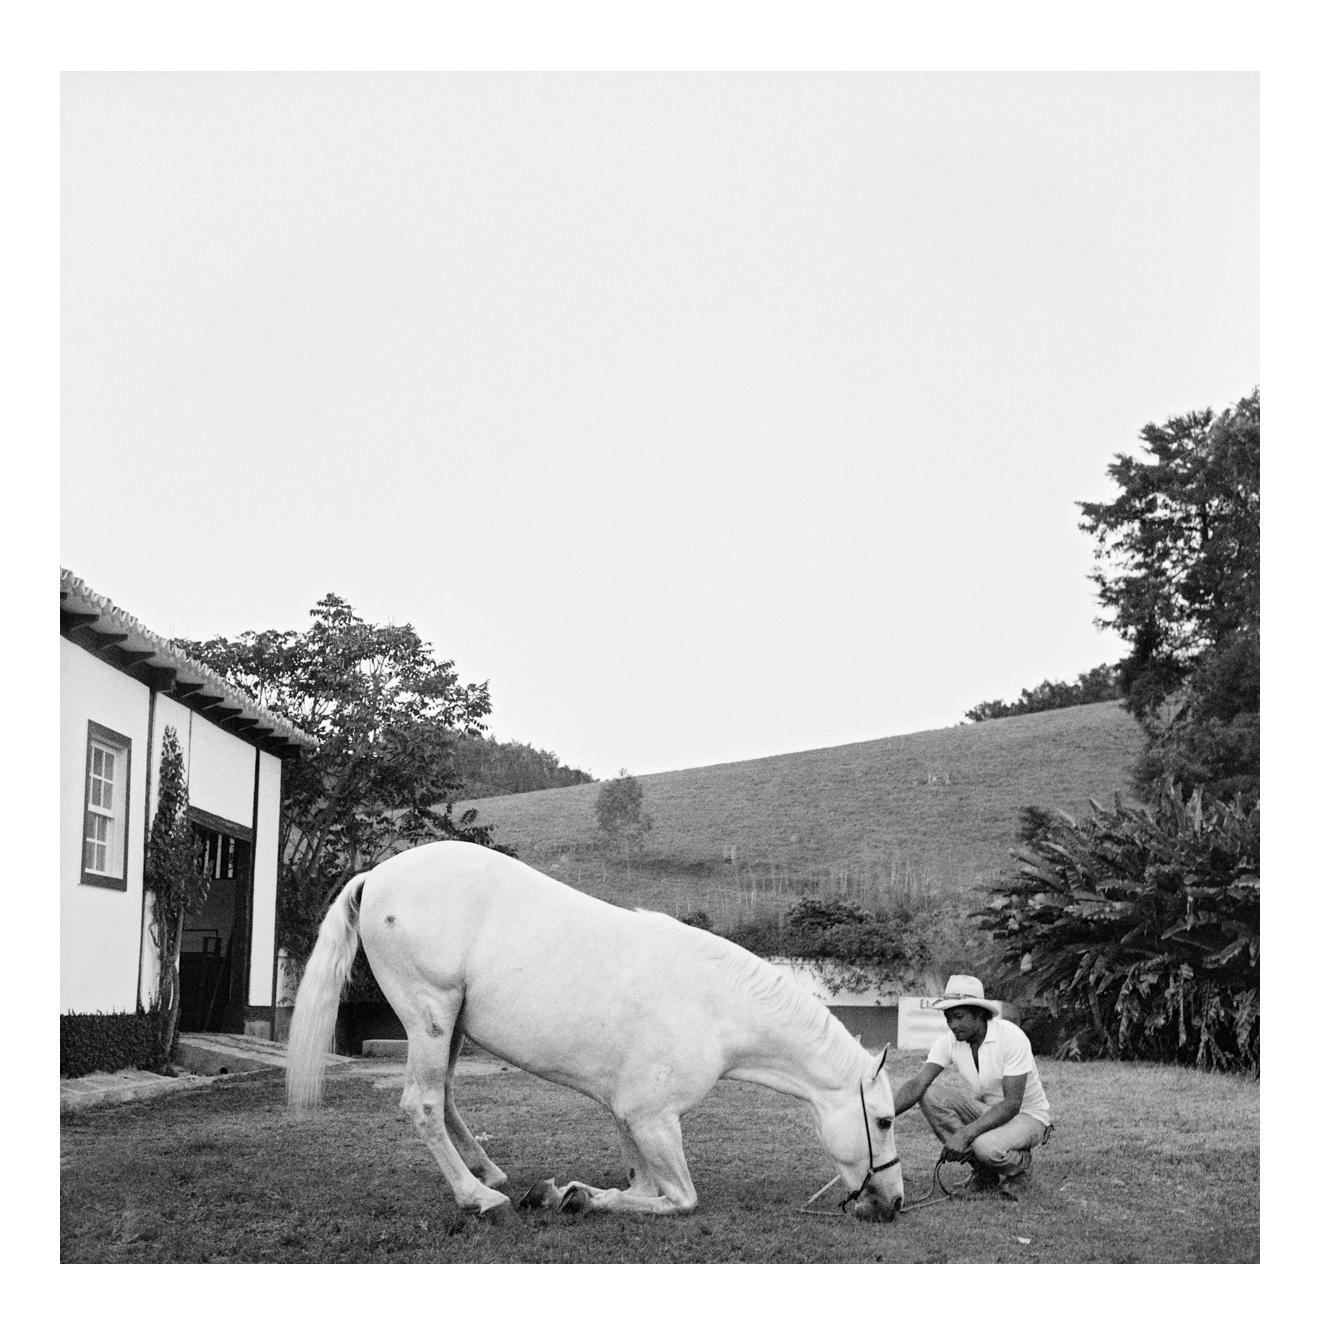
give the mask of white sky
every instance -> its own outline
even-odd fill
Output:
[[[1152,420],[1197,407],[1225,408],[1259,382],[1259,81],[1253,74],[69,74],[62,85],[62,562],[160,633],[192,637],[307,624],[307,609],[332,590],[371,620],[410,621],[469,680],[490,680],[495,736],[527,741],[601,777],[695,766],[951,725],[973,704],[1117,659],[1122,643],[1094,629],[1090,547],[1074,502],[1111,495],[1104,468]]]

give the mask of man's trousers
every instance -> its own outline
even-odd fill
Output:
[[[1001,1180],[1019,1175],[1029,1161],[1029,1150],[1042,1142],[1046,1129],[1044,1124],[1028,1114],[1020,1113],[1007,1123],[980,1134],[970,1146],[978,1168],[993,1173]],[[940,1142],[946,1144],[953,1134],[988,1111],[992,1105],[973,1098],[964,1088],[932,1085],[920,1101],[921,1109]]]

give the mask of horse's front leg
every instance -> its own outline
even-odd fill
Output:
[[[625,1190],[596,1188],[581,1182],[570,1183],[560,1195],[559,1208],[566,1213],[609,1211],[655,1214],[689,1214],[696,1208],[697,1198],[683,1152],[680,1122],[676,1113],[664,1113],[641,1119],[617,1119],[629,1167],[630,1187]]]
[[[616,1127],[620,1138],[621,1152],[629,1184],[622,1194],[654,1199],[661,1194],[649,1166],[635,1143],[626,1123],[622,1118],[616,1117]],[[526,1192],[519,1202],[519,1209],[560,1209],[568,1197],[575,1192],[585,1193],[583,1199],[606,1194],[604,1189],[596,1188],[581,1182],[572,1182],[561,1188],[555,1179],[546,1179],[537,1183]],[[570,1213],[575,1208],[570,1205]]]

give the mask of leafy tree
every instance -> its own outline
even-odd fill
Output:
[[[1107,471],[1120,489],[1114,501],[1083,503],[1081,528],[1096,539],[1097,566],[1092,575],[1105,613],[1096,624],[1117,630],[1131,647],[1118,672],[1126,700],[1148,735],[1147,755],[1137,777],[1153,795],[1166,775],[1185,787],[1203,783],[1207,791],[1224,797],[1240,791],[1250,801],[1259,792],[1260,466],[1260,389],[1217,416],[1209,409],[1146,425],[1141,434],[1150,459],[1119,455]]]
[[[158,1002],[151,1013],[155,1026],[154,1061],[161,1070],[172,1060],[180,1006],[180,953],[182,933],[187,913],[204,904],[208,884],[200,871],[188,811],[188,789],[182,753],[175,728],[168,725],[163,729],[157,803],[147,842],[144,871],[144,889],[151,899],[151,936],[159,958]]]
[[[1168,780],[1153,811],[1127,806],[1117,797],[1112,811],[1092,802],[1093,816],[1082,820],[1032,807],[1024,811],[1016,874],[995,885],[987,905],[974,914],[1000,944],[1011,973],[1000,981],[1005,990],[1047,1010],[1071,1037],[1064,1054],[1177,1061],[1208,1068],[1259,1070],[1259,808],[1204,798],[1199,790],[1185,800]]]
[[[459,783],[451,763],[454,733],[479,733],[490,708],[488,685],[461,684],[451,661],[440,661],[412,627],[367,624],[344,599],[329,593],[311,610],[312,624],[306,632],[268,630],[181,644],[182,649],[318,739],[315,751],[285,765],[281,822],[282,866],[278,941],[297,959],[307,958],[327,902],[349,874],[397,847],[435,839],[459,839],[496,847],[491,827],[476,824],[474,810],[455,817],[452,799]]]
[[[1044,681],[1037,687],[1023,689],[1018,700],[1007,704],[1001,700],[983,702],[966,712],[965,718],[973,722],[1040,712],[1122,698],[1116,669],[1105,663],[1080,675],[1074,683]]]
[[[644,795],[640,781],[622,769],[618,778],[603,782],[595,803],[595,814],[602,837],[609,847],[630,857],[642,847],[652,827],[651,817],[643,809]]]

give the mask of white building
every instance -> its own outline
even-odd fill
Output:
[[[276,1009],[276,896],[279,871],[279,815],[282,760],[314,745],[314,739],[259,705],[94,591],[69,571],[61,570],[61,1013],[130,1013],[154,999],[158,970],[143,882],[145,847],[155,803],[163,732],[172,725],[182,748],[189,787],[190,820],[203,843],[210,884],[205,906],[186,921],[181,960],[181,1030],[212,1030],[272,1036]]]

